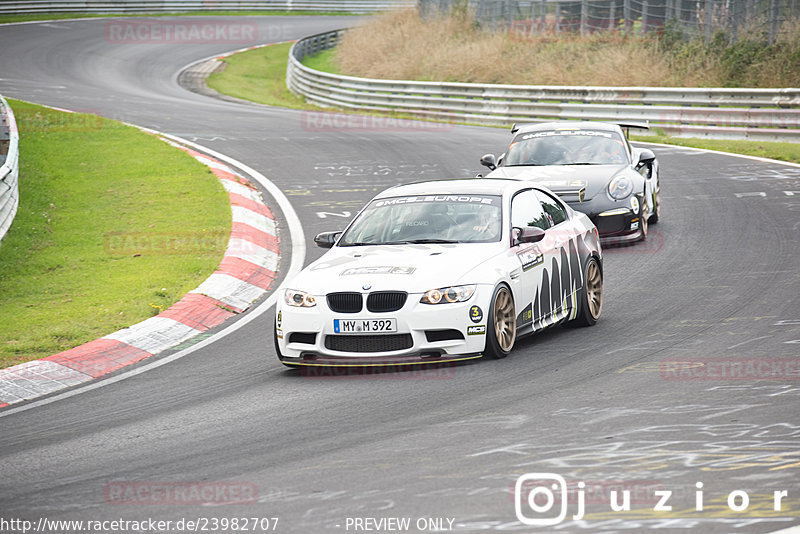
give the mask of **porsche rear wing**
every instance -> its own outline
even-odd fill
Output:
[[[619,125],[623,130],[627,139],[629,133],[629,129],[633,128],[640,129],[649,129],[649,120],[643,121],[619,121],[612,123]],[[511,133],[513,134],[517,133],[521,129],[530,126],[534,126],[540,123],[514,123],[511,128]]]
[[[626,138],[629,138],[629,130],[632,128],[649,130],[649,122],[650,121],[646,120],[642,122],[633,121],[623,122],[616,122],[623,130]]]

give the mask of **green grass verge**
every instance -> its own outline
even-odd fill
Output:
[[[20,132],[20,206],[12,227],[0,246],[0,368],[63,351],[153,316],[199,285],[219,265],[230,229],[230,208],[226,192],[208,168],[157,138],[119,123],[89,115],[64,113],[27,103],[11,100]]]
[[[796,163],[800,163],[800,146],[796,143],[767,142],[736,140],[724,140],[670,137],[661,135],[655,136],[631,136],[632,140],[667,144],[712,150],[723,152],[749,155]]]
[[[162,17],[185,16],[296,16],[304,15],[309,16],[344,16],[353,15],[355,13],[315,11],[300,12],[296,11],[191,11],[189,12],[161,13],[112,13],[100,14],[68,13],[45,13],[23,14],[0,15],[0,24],[6,23],[83,18],[138,17]]]
[[[205,82],[209,87],[221,93],[261,104],[299,109],[319,109],[309,104],[288,90],[285,83],[285,77],[289,51],[293,43],[280,43],[228,56],[222,60],[225,64],[224,71],[211,74]]]
[[[332,49],[328,49],[303,59],[303,64],[315,70],[337,74],[341,74],[339,66],[336,60],[336,48]]]

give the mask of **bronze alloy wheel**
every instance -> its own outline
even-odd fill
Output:
[[[645,206],[646,205],[642,204],[641,212],[639,217],[640,221],[640,229],[641,235],[638,241],[642,241],[646,240],[648,232],[648,228],[649,220],[645,215]]]
[[[502,287],[496,292],[493,304],[493,312],[494,330],[498,346],[502,352],[506,353],[510,351],[513,347],[516,335],[516,321],[514,305],[512,295],[506,287]]]
[[[586,288],[586,294],[589,312],[593,319],[597,320],[600,315],[602,307],[602,296],[603,288],[602,275],[597,262],[591,261],[587,269]]]
[[[660,217],[661,206],[660,199],[660,193],[656,192],[653,195],[653,200],[655,208],[654,213],[650,216],[649,221],[650,224],[655,224],[659,221]]]

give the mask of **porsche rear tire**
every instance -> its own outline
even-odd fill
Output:
[[[501,284],[495,290],[491,302],[487,323],[487,334],[486,345],[484,353],[496,359],[505,358],[512,351],[516,338],[516,313],[512,294],[507,285]]]
[[[600,316],[602,308],[603,278],[600,266],[596,259],[592,256],[587,263],[584,274],[584,283],[580,295],[578,316],[571,322],[576,326],[592,326],[596,324]]]

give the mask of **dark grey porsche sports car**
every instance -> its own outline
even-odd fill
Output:
[[[491,154],[484,155],[480,162],[492,170],[486,178],[507,178],[532,181],[547,187],[558,195],[574,209],[588,215],[597,228],[603,243],[607,245],[645,240],[649,225],[658,221],[661,207],[658,161],[651,150],[631,146],[622,128],[647,128],[645,124],[614,124],[599,122],[558,121],[543,123],[515,125],[512,129],[513,139],[506,152],[497,159]]]

